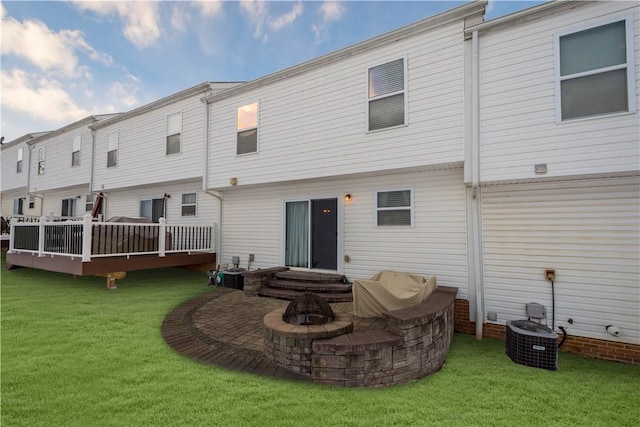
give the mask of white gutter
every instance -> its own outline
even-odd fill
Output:
[[[91,156],[90,175],[89,190],[89,194],[93,194],[94,175],[95,161],[95,143],[96,131],[92,126],[88,126],[91,132]]]
[[[471,133],[472,143],[471,161],[472,165],[472,228],[475,259],[475,276],[476,308],[475,325],[476,339],[481,340],[483,336],[483,324],[485,319],[483,294],[484,294],[482,245],[481,241],[482,237],[481,226],[481,199],[480,178],[480,67],[478,30],[472,32],[472,129]]]

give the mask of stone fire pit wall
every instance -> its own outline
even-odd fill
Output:
[[[457,288],[439,287],[423,303],[384,314],[388,324],[388,329],[346,334],[329,339],[315,340],[312,346],[311,375],[313,382],[346,386],[384,386],[408,382],[428,375],[440,369],[444,363],[452,340],[454,329],[454,304]]]

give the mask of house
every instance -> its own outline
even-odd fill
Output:
[[[601,357],[638,362],[640,351],[640,293],[638,209],[639,141],[637,106],[638,4],[631,2],[553,2],[483,23],[484,2],[474,2],[372,39],[207,97],[209,124],[207,189],[219,193],[222,201],[220,261],[225,264],[235,256],[255,268],[280,266],[342,273],[350,279],[370,277],[379,270],[391,269],[436,276],[439,284],[458,288],[457,328],[481,336],[504,337],[505,321],[526,318],[526,303],[535,302],[544,305],[544,322],[556,330],[561,326],[570,333],[568,348]],[[625,58],[603,58],[605,65],[574,64],[602,36],[616,45],[604,48]],[[596,74],[610,71],[617,98],[603,107],[588,107],[601,103],[606,93],[584,91],[604,85]],[[603,344],[585,352],[581,347],[591,339]],[[606,328],[612,324],[621,334],[613,336]],[[554,271],[553,284],[547,280],[546,270]]]
[[[472,204],[479,230],[474,236],[478,240],[480,267],[474,281],[480,300],[477,310],[487,323],[490,335],[494,325],[504,325],[505,321],[526,318],[525,304],[534,301],[546,306],[548,324],[564,327],[573,338],[568,345],[599,357],[614,358],[610,353],[635,348],[637,358],[640,341],[640,118],[638,111],[640,79],[640,8],[637,2],[552,2],[498,19],[465,28],[465,37],[471,41],[475,73],[470,77],[477,123],[469,123],[470,142],[467,182],[477,191]],[[555,270],[554,284],[544,280],[547,269]],[[589,339],[598,340],[599,346],[589,345]]]

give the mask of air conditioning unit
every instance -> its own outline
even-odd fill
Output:
[[[243,290],[244,284],[242,273],[246,271],[246,269],[240,268],[236,268],[232,269],[223,271],[223,281],[222,286],[229,288]]]
[[[513,321],[508,321],[506,325],[506,353],[513,362],[527,366],[557,371],[557,359],[558,349],[557,334],[547,327],[541,324],[527,320],[517,320]]]

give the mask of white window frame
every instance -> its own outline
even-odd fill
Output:
[[[365,78],[366,86],[365,90],[366,112],[365,128],[366,133],[372,133],[409,126],[408,99],[408,59],[406,55],[405,56],[399,57],[382,62],[378,62],[368,67],[365,72]],[[400,59],[403,59],[403,90],[372,97],[369,97],[369,89],[370,69],[395,61]],[[404,122],[403,124],[377,129],[371,130],[369,121],[370,115],[370,106],[371,102],[400,94],[403,93],[404,111]]]
[[[24,208],[25,198],[23,197],[18,197],[13,199],[13,204],[12,213],[15,215],[24,215]]]
[[[90,213],[92,212],[95,200],[93,193],[90,193],[85,195],[85,213]]]
[[[165,143],[165,154],[168,156],[178,155],[181,154],[182,143],[183,125],[183,112],[179,111],[166,116]],[[176,133],[169,134],[169,119],[175,116],[180,116],[180,132]],[[179,149],[176,153],[169,153],[169,137],[176,136],[174,135],[178,135],[179,139],[178,143]]]
[[[197,208],[198,196],[197,192],[190,192],[186,193],[182,193],[181,196],[181,217],[197,217]],[[187,195],[191,195],[192,193],[195,197],[195,201],[192,203],[185,203],[184,200],[184,196]],[[185,207],[190,207],[193,206],[194,208],[194,213],[192,214],[185,215],[184,210]]]
[[[77,210],[78,206],[76,197],[66,197],[61,200],[61,216],[66,217],[76,217],[77,215]],[[66,200],[68,204],[68,209],[70,206],[70,211],[71,215],[64,215],[63,209],[63,205]]]
[[[259,152],[260,140],[260,107],[261,103],[259,99],[251,102],[244,103],[236,108],[236,156],[242,156],[251,155],[255,154]],[[238,154],[238,138],[240,133],[252,130],[254,129],[256,130],[256,151],[244,153]],[[254,126],[245,127],[241,128],[238,126],[239,110],[244,107],[251,106],[249,105],[256,104],[256,125]]]
[[[633,15],[626,14],[617,16],[604,20],[590,21],[588,25],[583,25],[571,28],[561,32],[554,34],[554,64],[555,86],[555,119],[557,124],[581,120],[586,120],[601,117],[607,117],[626,114],[635,113],[636,109],[635,79],[634,34],[634,24]],[[592,70],[566,76],[560,76],[560,38],[565,36],[618,22],[625,21],[626,46],[626,63],[614,66]],[[599,74],[610,71],[618,70],[619,69],[627,69],[627,93],[628,111],[606,113],[582,117],[562,119],[561,81],[587,76]]]
[[[35,209],[35,207],[36,197],[33,195],[29,195],[28,202],[28,209]]]
[[[81,142],[81,135],[75,135],[72,141],[72,154],[71,165],[72,167],[79,166],[80,166],[80,162]],[[74,162],[74,159],[76,152],[77,154],[77,162],[78,163]]]
[[[166,220],[167,212],[167,201],[166,197],[162,196],[148,196],[150,197],[145,196],[139,198],[138,207],[139,217],[143,217],[148,219],[153,222],[153,202],[156,200],[163,200],[163,210],[162,214],[159,218],[164,217]],[[142,213],[142,202],[151,202],[151,218],[146,217]]]
[[[16,173],[22,173],[24,152],[23,147],[19,147],[17,152],[16,171]]]
[[[116,131],[115,132],[111,132],[107,134],[107,168],[110,168],[117,167],[119,162],[118,160],[119,150],[119,133],[120,132]],[[115,150],[115,163],[111,165],[109,163],[109,153],[114,152]],[[111,141],[110,140],[113,135],[115,139],[115,149],[111,149],[110,145]]]
[[[415,228],[415,192],[413,187],[398,187],[396,188],[389,188],[375,189],[373,197],[374,217],[374,227],[384,229],[393,228]],[[392,192],[393,191],[410,191],[410,207],[390,207],[382,208],[378,206],[378,193]],[[410,225],[378,225],[378,212],[386,210],[410,210]]]
[[[40,147],[38,153],[38,162],[37,166],[38,170],[37,171],[37,175],[43,175],[45,174],[46,164],[46,152],[45,147]]]

